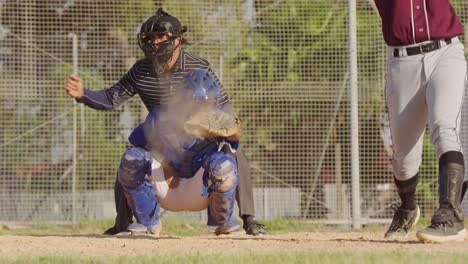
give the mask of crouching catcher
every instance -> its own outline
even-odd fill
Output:
[[[144,123],[137,127],[129,138],[134,147],[128,149],[122,157],[118,173],[118,180],[121,184],[136,221],[128,226],[127,231],[131,233],[144,233],[158,235],[161,229],[159,214],[161,208],[171,211],[199,211],[207,209],[208,215],[208,229],[217,235],[239,233],[244,233],[234,214],[234,208],[236,189],[239,182],[239,175],[235,159],[232,155],[237,149],[242,132],[240,121],[229,104],[219,104],[218,99],[220,89],[210,73],[205,70],[196,70],[186,76],[184,85],[177,90],[177,95],[169,104],[158,110],[154,109],[150,111]]]

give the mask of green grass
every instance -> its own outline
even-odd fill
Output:
[[[75,226],[70,225],[66,226],[62,225],[60,226],[43,223],[36,223],[27,228],[9,229],[4,226],[0,226],[0,235],[74,235],[97,234],[102,234],[105,230],[113,225],[114,219],[104,220],[87,220],[83,220]],[[281,234],[293,232],[338,232],[353,231],[349,229],[340,228],[334,225],[327,225],[324,223],[309,223],[304,221],[286,220],[262,221],[270,234]],[[162,219],[163,226],[161,235],[184,236],[188,237],[193,236],[210,235],[205,224],[193,221],[189,219],[171,217]],[[379,224],[365,225],[361,231],[372,232],[385,232],[387,225]],[[411,230],[416,230],[421,229],[430,224],[430,218],[421,218],[418,224]],[[468,219],[465,219],[465,226],[468,226]]]
[[[83,220],[75,226],[67,225],[69,226],[60,226],[43,223],[35,223],[29,227],[14,229],[9,229],[5,226],[0,229],[0,235],[52,235],[56,234],[65,235],[102,234],[105,230],[113,225],[113,220],[91,220]],[[193,221],[189,219],[179,218],[173,218],[166,218],[162,219],[163,228],[162,229],[161,235],[188,236],[210,235],[205,224]],[[283,220],[275,220],[271,221],[262,221],[271,234],[278,234],[292,232],[310,232],[317,231],[336,230],[336,227],[330,227],[323,224],[309,223],[301,221]]]
[[[460,263],[465,263],[468,257],[468,253],[464,254],[458,253],[440,253],[434,254],[428,253],[401,251],[394,252],[357,254],[352,254],[344,252],[320,253],[285,254],[281,255],[244,255],[236,256],[218,255],[198,256],[194,255],[190,256],[135,257],[123,257],[106,259],[67,257],[42,257],[7,259],[0,260],[0,263],[31,263],[35,264],[44,263],[106,263],[128,263],[143,264],[168,263],[172,264],[185,263],[221,264],[244,264],[253,263],[257,264],[282,263],[318,263],[322,264],[335,263],[347,263],[365,264],[376,263],[380,264],[391,263],[448,263],[455,264]]]
[[[30,226],[26,227],[16,228],[9,229],[8,226],[3,226],[0,230],[0,235],[52,235],[57,234],[64,235],[72,235],[95,234],[101,234],[108,228],[113,225],[113,220],[82,220],[79,224],[75,226],[67,225],[55,225],[44,223],[39,222],[35,223]]]

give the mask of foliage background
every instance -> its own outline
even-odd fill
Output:
[[[162,6],[188,26],[189,51],[209,60],[225,86],[246,127],[243,143],[251,162],[255,188],[298,188],[301,199],[301,217],[312,219],[329,219],[333,210],[341,209],[347,218],[345,209],[350,207],[350,132],[348,66],[348,13],[346,0],[192,0],[188,1],[120,0],[22,0],[2,0],[0,6],[0,185],[3,189],[0,210],[0,219],[15,220],[49,219],[70,220],[70,194],[73,184],[71,173],[73,122],[72,115],[74,104],[63,92],[64,79],[71,72],[72,50],[70,32],[79,36],[79,72],[90,89],[97,90],[112,86],[142,55],[135,42],[140,23]],[[379,18],[371,0],[357,0],[359,82],[359,126],[361,189],[363,218],[388,218],[391,214],[387,207],[395,200],[385,126],[382,117],[386,110],[383,94],[386,63],[386,48],[381,35]],[[111,189],[120,157],[127,146],[126,137],[145,115],[146,111],[137,97],[115,111],[104,113],[77,106],[78,114],[78,160],[76,188],[79,194]],[[418,198],[425,214],[429,216],[436,204],[436,182],[437,166],[430,140],[426,139]],[[451,0],[462,21],[468,24],[468,1]],[[95,205],[79,199],[80,217],[89,217],[87,209]],[[330,196],[327,185],[339,190],[344,185],[343,201],[337,193]],[[59,207],[63,214],[50,214],[41,211],[44,206],[54,208]],[[59,203],[49,205],[47,201],[59,199]]]

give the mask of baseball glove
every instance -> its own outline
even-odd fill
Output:
[[[215,110],[211,109],[207,110],[199,111],[189,117],[187,121],[184,124],[184,128],[185,132],[194,136],[199,137],[209,138],[214,137],[228,137],[237,133],[241,127],[241,122],[239,118],[234,114],[225,112],[221,110],[217,109]]]

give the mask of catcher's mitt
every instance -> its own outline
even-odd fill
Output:
[[[228,137],[233,135],[237,133],[241,127],[241,123],[239,118],[234,114],[225,112],[218,109],[214,110],[212,109],[208,111],[199,111],[189,117],[187,121],[184,124],[184,128],[185,132],[194,136],[199,137],[203,137],[207,138],[214,137]]]

